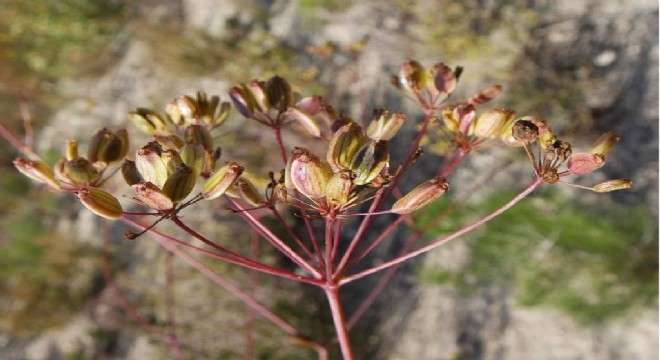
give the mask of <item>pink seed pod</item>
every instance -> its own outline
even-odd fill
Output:
[[[395,202],[390,211],[397,214],[406,214],[419,209],[427,205],[441,197],[450,187],[444,178],[439,177],[437,178],[433,178],[419,185],[407,194]]]
[[[458,80],[454,72],[451,68],[446,65],[442,63],[438,63],[431,69],[434,74],[434,81],[433,85],[435,89],[438,92],[445,94],[451,94],[456,87]]]
[[[502,92],[502,87],[499,85],[494,85],[484,90],[468,99],[467,103],[474,105],[479,105],[492,100],[500,93]]]
[[[168,210],[174,207],[173,201],[155,185],[150,182],[142,182],[131,186],[138,200],[148,207],[155,210]]]
[[[327,184],[332,175],[332,171],[329,165],[321,161],[318,156],[311,153],[306,149],[296,147],[292,152],[290,161],[286,169],[287,174],[286,177],[289,183],[287,186],[292,186],[302,194],[311,199],[324,197]]]
[[[95,214],[105,218],[114,220],[120,217],[123,211],[119,201],[112,195],[98,188],[84,188],[77,191],[76,195],[83,205]]]
[[[605,161],[604,156],[599,154],[585,153],[578,153],[573,155],[568,159],[567,166],[568,170],[574,175],[582,175],[590,173],[598,169],[604,165]]]

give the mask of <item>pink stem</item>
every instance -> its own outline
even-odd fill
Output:
[[[443,238],[441,238],[429,244],[407,254],[396,258],[369,269],[344,278],[340,280],[339,284],[344,285],[348,283],[398,264],[438,247],[464,234],[469,232],[504,212],[531,193],[543,183],[543,178],[537,177],[534,182],[514,198],[498,209],[481,219]]]
[[[380,234],[378,238],[371,242],[367,248],[358,256],[351,262],[351,265],[358,263],[365,257],[391,233],[398,225],[409,217],[407,214],[400,216],[394,221]]]
[[[333,238],[333,234],[332,229],[334,221],[334,218],[327,216],[325,224],[325,270],[326,278],[328,279],[332,277],[332,273],[333,269],[332,270],[333,263],[332,258]]]
[[[172,268],[173,264],[172,265],[173,255],[171,252],[166,252],[165,257],[165,297],[166,317],[166,321],[169,327],[170,331],[169,337],[171,338],[173,343],[176,347],[180,347],[177,336],[176,331],[176,325],[174,309],[175,305],[175,300],[174,295],[172,288],[174,280]]]
[[[209,279],[227,290],[242,301],[260,315],[268,319],[290,335],[297,336],[299,332],[296,328],[285,321],[257,302],[248,294],[232,283],[220,276],[211,269],[189,254],[178,247],[177,243],[170,241],[170,238],[151,229],[148,233],[156,242],[185,262],[199,271]],[[123,217],[122,219],[135,227],[136,223],[129,219]]]
[[[344,360],[353,360],[354,358],[351,347],[348,332],[344,318],[343,310],[340,302],[339,293],[339,288],[336,284],[328,283],[324,288],[326,296],[328,300],[338,340]]]
[[[274,126],[271,128],[273,128],[278,146],[280,150],[281,156],[284,164],[287,164],[288,161],[285,147],[281,134],[281,128],[278,126]]]
[[[213,252],[187,243],[181,240],[159,232],[150,228],[149,233],[160,241],[169,242],[194,250],[202,254],[224,261],[250,269],[255,270],[272,275],[300,282],[318,286],[322,286],[324,283],[316,279],[296,274],[260,263],[251,261],[247,262],[241,260],[227,255]],[[147,227],[127,217],[121,216],[123,221],[139,230],[143,230]]]
[[[295,233],[289,224],[287,224],[285,220],[277,209],[273,205],[270,209],[287,233],[293,240],[301,249],[305,254],[311,260],[315,259],[315,255],[311,253],[311,252],[298,236]]]
[[[16,149],[28,157],[34,160],[42,160],[37,154],[33,152],[31,148],[25,145],[17,138],[5,127],[0,123],[0,135],[4,138]]]
[[[301,257],[273,233],[262,223],[249,212],[244,209],[240,204],[229,196],[225,196],[225,197],[245,220],[263,237],[284,255],[318,279],[322,278],[321,274],[305,260]]]

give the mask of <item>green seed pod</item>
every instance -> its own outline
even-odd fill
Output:
[[[199,125],[191,125],[186,128],[185,133],[185,138],[186,142],[191,143],[196,143],[201,145],[207,150],[212,151],[213,147],[213,139],[211,135],[208,130],[204,127]]]
[[[334,205],[339,206],[346,204],[349,200],[349,196],[353,188],[353,182],[351,178],[351,172],[348,170],[343,170],[343,171],[336,173],[332,176],[328,182],[326,189],[326,200],[330,203]]]
[[[501,136],[502,131],[507,123],[512,119],[515,114],[514,110],[504,109],[492,109],[483,113],[472,123],[471,134],[481,138],[493,138]]]
[[[43,183],[54,189],[59,189],[59,184],[52,169],[48,165],[41,161],[25,159],[23,158],[17,158],[12,162],[18,171],[29,178],[38,182]]]
[[[127,117],[137,128],[146,134],[151,135],[157,134],[164,135],[169,134],[168,123],[160,117],[158,113],[152,110],[145,108],[137,108],[137,109],[128,113]]]
[[[195,177],[199,176],[205,168],[205,163],[207,156],[208,152],[204,149],[202,145],[194,143],[188,143],[182,148],[181,153],[181,158],[185,164],[193,168],[195,172]]]
[[[118,218],[122,215],[123,210],[118,200],[110,194],[98,188],[84,188],[77,191],[76,195],[83,205],[95,214],[105,218],[114,220]]]
[[[243,172],[244,168],[236,163],[228,163],[213,173],[206,181],[203,186],[202,195],[206,200],[214,199],[224,194],[227,190],[238,178]]]
[[[406,120],[406,116],[400,113],[395,113],[390,116],[389,111],[382,109],[378,109],[374,111],[373,118],[366,131],[367,136],[373,140],[385,140],[387,141],[394,137]]]
[[[80,157],[73,160],[68,161],[64,164],[63,171],[66,177],[74,184],[88,184],[93,183],[99,179],[101,174],[97,171],[87,159]]]
[[[104,169],[109,164],[123,159],[126,155],[128,151],[128,135],[125,129],[120,130],[115,133],[105,128],[96,133],[91,140],[88,152],[88,158],[90,162],[96,166],[96,163],[101,163],[100,168]]]
[[[168,135],[166,136],[156,135],[152,137],[165,149],[179,149],[186,144],[185,140],[180,137],[176,135]]]
[[[165,164],[165,168],[167,171],[167,176],[173,175],[177,168],[183,164],[183,159],[181,159],[181,156],[178,151],[170,149],[171,150],[166,150],[161,153],[160,156],[161,161]]]
[[[150,182],[143,182],[130,186],[136,195],[137,199],[149,208],[157,210],[168,210],[174,207],[173,201],[156,185]]]
[[[218,127],[224,123],[228,117],[231,111],[231,104],[228,102],[222,102],[219,109],[218,113],[211,119],[213,119],[211,123],[212,127],[211,126],[212,129]]]
[[[426,71],[422,65],[418,61],[408,59],[401,66],[399,74],[399,81],[401,88],[405,90],[413,93],[417,93],[425,87],[427,83],[427,76]]]
[[[138,170],[134,161],[130,160],[125,160],[121,168],[121,172],[122,176],[128,185],[131,186],[140,182],[144,181]]]
[[[266,92],[265,85],[264,81],[254,80],[245,85],[251,94],[254,101],[255,108],[260,112],[266,112],[270,109],[270,104]]]
[[[195,100],[189,96],[183,95],[170,102],[166,107],[165,111],[173,123],[178,126],[184,126],[198,124],[201,116],[201,112],[199,107]]]
[[[270,107],[281,112],[285,111],[291,106],[293,97],[291,88],[288,82],[283,78],[279,76],[274,76],[267,81],[265,85],[266,94]]]
[[[381,171],[389,163],[389,145],[387,141],[371,141],[360,148],[356,153],[352,160],[350,168],[355,175],[354,182],[357,185],[365,185],[378,176]]]
[[[159,187],[162,187],[167,179],[168,175],[168,171],[166,165],[161,157],[163,151],[161,146],[156,142],[150,142],[136,152],[135,163],[138,170],[144,181],[152,183]]]
[[[350,122],[337,130],[330,141],[326,158],[332,169],[336,172],[345,169],[349,169],[352,161],[356,153],[366,142],[366,138],[362,131],[361,127],[354,122]]]
[[[70,140],[66,140],[66,160],[73,160],[79,157],[78,146],[77,142],[74,140],[68,139]]]
[[[239,177],[233,184],[227,192],[228,195],[234,195],[234,197],[240,197],[252,206],[256,206],[260,205],[262,200],[259,192],[252,182],[243,177]]]
[[[444,178],[433,178],[419,185],[407,194],[395,202],[390,211],[397,214],[406,214],[421,208],[436,200],[444,194],[449,188],[448,184]]]
[[[614,191],[623,189],[627,189],[632,187],[632,181],[629,179],[612,179],[595,185],[592,189],[593,191],[601,193]]]
[[[607,132],[601,136],[591,147],[588,152],[595,154],[606,155],[611,149],[619,140],[619,136],[613,132]]]
[[[332,170],[327,164],[322,162],[319,157],[302,148],[294,148],[291,155],[291,160],[286,170],[288,174],[289,180],[291,185],[302,194],[309,198],[319,198],[324,197],[328,181],[332,175]]]
[[[189,166],[182,163],[176,169],[168,178],[162,188],[162,192],[170,198],[173,203],[178,203],[187,197],[194,187],[196,178],[194,170]]]

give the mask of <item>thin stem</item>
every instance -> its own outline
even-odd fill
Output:
[[[349,318],[347,322],[347,328],[350,330],[371,306],[394,275],[399,268],[399,265],[388,268],[379,280],[375,287],[371,290],[366,298],[362,302],[358,308]],[[421,234],[416,232],[410,236],[402,248],[399,254],[405,254],[419,238]]]
[[[28,106],[28,102],[24,99],[18,99],[19,107],[24,126],[25,132],[25,146],[31,149],[33,144],[33,134],[32,117]]]
[[[254,359],[254,341],[255,321],[254,311],[250,308],[248,308],[248,314],[246,322],[246,346],[245,359],[248,360]],[[258,258],[259,254],[259,234],[255,231],[250,231],[251,255],[254,258]],[[256,293],[258,278],[258,274],[256,271],[252,270],[249,275],[249,295],[254,299]]]
[[[268,274],[291,280],[292,280],[317,286],[322,286],[324,283],[316,279],[300,275],[253,261],[248,262],[223,254],[214,252],[189,244],[186,242],[168,235],[166,235],[155,230],[152,229],[148,232],[159,241],[168,242],[194,250],[202,254],[224,261],[250,269],[256,270]],[[148,226],[139,223],[125,216],[122,216],[122,221],[140,230],[144,229]]]
[[[230,197],[226,196],[224,197],[231,203],[234,208],[238,210],[238,214],[251,225],[251,227],[257,231],[263,237],[284,255],[318,279],[322,278],[322,276],[318,271],[274,234],[262,223],[249,212],[244,209],[238,202]]]
[[[297,336],[299,332],[296,328],[285,321],[276,315],[264,306],[259,303],[248,294],[235,285],[216,273],[191,255],[179,248],[180,243],[172,242],[172,238],[152,230],[148,232],[155,241],[183,261],[196,269],[209,279],[224,288],[237,297],[254,310],[255,312],[268,319],[290,335]],[[138,225],[135,222],[122,216],[122,219],[133,226]]]
[[[339,287],[335,284],[329,284],[324,287],[325,293],[329,303],[338,340],[344,360],[353,360],[354,358],[351,347],[348,332],[344,318],[343,310],[340,302],[339,293]]]
[[[350,265],[354,265],[359,262],[363,259],[393,231],[398,225],[409,217],[409,214],[399,216],[396,220],[389,224],[387,228],[373,241],[369,245],[366,249],[361,252],[353,261],[351,261]]]
[[[334,218],[332,217],[327,217],[325,224],[325,270],[326,278],[331,278],[333,269],[332,270],[333,263],[332,259],[333,237],[332,226],[333,228]]]
[[[42,160],[37,154],[33,152],[31,148],[25,145],[12,133],[7,129],[4,125],[0,124],[0,135],[4,138],[16,149],[31,159],[36,160]]]
[[[280,150],[281,156],[284,164],[287,164],[288,161],[285,146],[282,137],[281,133],[281,129],[280,127],[276,125],[277,126],[272,126],[272,127],[274,131],[277,143]]]
[[[174,282],[173,265],[173,255],[171,252],[167,251],[165,255],[165,290],[166,323],[169,325],[169,336],[172,342],[176,347],[180,347],[176,332],[176,325],[174,309],[175,307],[175,295],[173,289]]]
[[[270,207],[271,211],[276,218],[280,223],[287,233],[308,257],[311,261],[315,259],[315,255],[311,253],[311,252],[298,236],[295,233],[289,224],[287,224],[285,220],[275,206]],[[320,259],[316,259],[317,261]]]
[[[398,257],[374,267],[347,277],[342,279],[339,284],[343,285],[348,283],[398,264],[438,247],[443,244],[461,236],[462,235],[471,231],[494,218],[510,208],[531,193],[543,183],[543,178],[537,177],[534,182],[514,198],[498,209],[481,219],[457,231],[405,255]]]

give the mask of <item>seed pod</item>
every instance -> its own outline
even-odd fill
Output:
[[[96,166],[96,163],[103,163],[99,166],[103,169],[109,164],[123,159],[126,155],[128,151],[128,135],[125,129],[120,130],[115,133],[105,128],[97,132],[93,137],[90,143],[88,151],[88,158],[91,163]]]
[[[201,115],[200,108],[194,99],[189,96],[185,95],[177,98],[167,105],[165,111],[166,113],[174,124],[180,126],[184,126],[196,124],[199,124],[199,120]]]
[[[347,170],[343,170],[343,171],[336,173],[332,176],[328,182],[326,189],[326,200],[330,203],[334,205],[339,206],[346,204],[348,202],[349,196],[353,188],[353,182],[351,178],[351,172]]]
[[[152,110],[145,108],[137,108],[137,109],[128,113],[127,118],[140,130],[149,135],[159,134],[162,135],[169,134],[168,124],[161,118],[159,114]]]
[[[454,133],[457,131],[458,127],[458,120],[455,116],[454,109],[453,109],[449,107],[446,107],[442,109],[442,117],[444,124],[450,132]]]
[[[218,113],[213,118],[211,125],[212,125],[212,129],[218,127],[224,123],[228,117],[231,111],[231,104],[228,102],[222,102],[219,109]]]
[[[203,147],[202,145],[193,143],[188,143],[182,148],[181,153],[181,158],[184,163],[189,166],[192,167],[195,172],[195,177],[199,176],[205,168],[205,163],[207,155],[207,151]]]
[[[397,214],[406,214],[421,208],[438,199],[449,189],[449,186],[445,179],[440,177],[436,178],[433,178],[419,185],[407,194],[395,202],[390,211]]]
[[[120,217],[123,211],[120,203],[114,196],[98,188],[84,188],[77,191],[76,195],[83,205],[95,214],[105,218],[114,220]]]
[[[400,113],[395,113],[390,116],[389,112],[383,109],[378,109],[374,111],[373,118],[366,131],[367,136],[373,140],[383,140],[388,141],[395,136],[406,120],[406,116]]]
[[[476,136],[482,138],[493,138],[498,137],[502,134],[502,130],[508,122],[512,119],[515,114],[513,110],[507,109],[491,109],[481,114],[473,124],[471,132]]]
[[[211,135],[207,129],[200,125],[191,125],[186,128],[185,133],[185,140],[189,143],[191,142],[201,144],[206,150],[212,151],[213,147],[213,139]]]
[[[317,156],[305,149],[296,147],[292,152],[291,156],[291,160],[286,169],[287,175],[291,185],[302,194],[311,199],[324,197],[326,188],[328,181],[332,175],[332,170],[327,164],[322,162]]]
[[[187,197],[194,187],[196,178],[194,170],[189,166],[185,164],[181,164],[176,169],[173,174],[169,176],[162,189],[162,192],[170,198],[173,203],[178,203]]]
[[[184,163],[179,153],[175,150],[170,149],[162,152],[161,155],[161,159],[166,168],[167,174],[168,177],[175,172],[178,167]]]
[[[587,152],[595,154],[606,155],[611,149],[620,139],[616,133],[612,132],[605,132],[592,146]]]
[[[144,181],[138,170],[134,161],[130,160],[125,160],[121,168],[122,176],[128,185],[131,186],[140,182]]]
[[[426,85],[427,81],[427,77],[426,71],[422,65],[418,61],[407,59],[401,66],[399,74],[399,81],[401,88],[412,93],[417,93],[423,89]]]
[[[222,151],[220,147],[218,147],[212,152],[207,151],[209,150],[204,150],[204,166],[201,173],[205,178],[209,176],[215,169],[217,161],[221,156]]]
[[[230,163],[216,170],[206,181],[203,186],[202,195],[206,200],[214,199],[224,194],[227,190],[243,172],[244,168],[236,163]]]
[[[218,96],[213,96],[209,99],[207,95],[204,91],[198,91],[197,96],[196,103],[199,110],[200,121],[206,125],[212,125],[215,115],[220,99]]]
[[[352,182],[356,185],[365,185],[378,176],[380,173],[390,160],[389,147],[389,142],[380,140],[378,141],[372,141],[365,144],[356,152],[350,167],[355,176]]]
[[[292,93],[291,88],[288,82],[283,78],[279,76],[275,76],[266,81],[265,88],[267,97],[269,105],[274,109],[282,112],[286,111],[288,107],[292,105]]]
[[[573,155],[568,159],[567,166],[568,170],[574,175],[582,175],[590,173],[598,169],[604,165],[605,161],[604,156],[600,154],[584,153],[578,153]]]
[[[153,135],[154,140],[160,144],[164,149],[179,149],[185,145],[185,140],[178,136],[173,134],[173,135],[162,136],[162,135]]]
[[[161,157],[163,151],[161,146],[156,142],[150,142],[136,152],[135,163],[138,170],[144,181],[152,183],[159,187],[163,185],[167,179],[168,175],[167,168]]]
[[[605,181],[595,185],[592,189],[593,191],[601,193],[609,192],[623,189],[627,189],[632,187],[632,181],[629,179],[614,179]]]
[[[244,84],[240,84],[235,86],[229,91],[229,95],[234,107],[238,110],[240,114],[247,118],[251,118],[253,116],[256,105],[257,107],[256,101],[251,91]]]
[[[502,91],[502,87],[499,85],[495,85],[488,88],[475,95],[468,99],[468,103],[476,106],[492,100],[494,98]]]
[[[93,183],[99,179],[101,174],[97,171],[87,159],[80,157],[73,160],[68,161],[64,164],[63,171],[66,177],[71,183],[76,184],[86,184]]]
[[[336,172],[342,169],[346,169],[350,168],[351,163],[356,153],[365,142],[366,138],[362,131],[361,127],[354,122],[350,122],[335,132],[330,142],[326,159],[334,171]]]
[[[240,197],[248,203],[253,206],[259,206],[262,200],[259,192],[252,182],[243,177],[239,177],[233,184],[227,192],[227,193],[236,197]]]
[[[59,189],[59,184],[52,169],[48,165],[41,161],[18,158],[12,162],[18,171],[29,178],[38,182],[43,183],[54,189]]]
[[[439,92],[445,94],[451,94],[454,90],[457,84],[457,78],[453,70],[449,67],[442,63],[438,63],[431,69],[434,79],[434,88]]]
[[[254,80],[247,84],[247,88],[251,94],[254,101],[255,109],[261,112],[267,112],[270,107],[270,104],[266,92],[265,85],[264,81]]]
[[[470,128],[476,117],[476,112],[474,106],[470,104],[463,104],[465,105],[460,105],[453,110],[453,118],[457,120],[458,126],[458,130],[461,134],[468,135]]]
[[[539,128],[532,122],[528,120],[517,120],[514,124],[512,130],[512,135],[515,140],[524,142],[525,143],[531,143],[535,141],[539,138]]]
[[[150,182],[143,182],[130,186],[136,195],[137,199],[149,208],[157,210],[168,210],[174,208],[174,202],[157,186]]]
[[[70,140],[66,140],[66,159],[70,161],[75,159],[79,157],[78,146],[77,142],[74,140],[68,139]]]
[[[286,117],[294,120],[301,124],[309,134],[315,137],[319,137],[321,133],[318,125],[316,121],[310,114],[306,113],[295,107],[289,107],[286,111]]]

